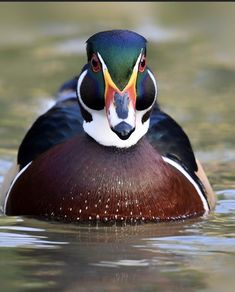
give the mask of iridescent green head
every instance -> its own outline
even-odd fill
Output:
[[[107,146],[128,147],[134,145],[148,130],[150,113],[156,98],[157,88],[155,79],[151,71],[147,66],[146,55],[146,39],[137,33],[125,30],[113,30],[98,33],[89,38],[87,42],[87,52],[88,62],[84,67],[78,81],[77,91],[80,105],[84,118],[84,130],[99,143]]]

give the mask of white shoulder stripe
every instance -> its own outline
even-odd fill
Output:
[[[16,176],[12,182],[6,196],[4,204],[4,214],[6,214],[6,208],[8,199],[12,189],[15,183],[24,171],[29,167],[32,162],[31,162],[27,164]]]
[[[182,166],[176,162],[166,157],[162,156],[163,160],[171,165],[177,169],[189,180],[196,190],[198,194],[199,195],[204,207],[205,213],[208,213],[209,211],[209,207],[207,202],[198,185],[197,184],[188,173],[184,170]]]

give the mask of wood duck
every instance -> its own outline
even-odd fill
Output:
[[[197,217],[209,212],[215,206],[215,195],[200,163],[196,160],[188,137],[179,125],[168,115],[161,110],[157,100],[157,84],[153,73],[147,64],[146,49],[146,39],[137,33],[126,30],[113,30],[96,33],[87,40],[87,63],[82,69],[80,74],[60,87],[58,98],[54,106],[36,120],[25,136],[19,148],[18,157],[19,172],[11,184],[5,199],[4,210],[6,215],[25,215],[71,222],[114,222],[165,221]]]

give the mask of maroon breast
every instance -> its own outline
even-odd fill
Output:
[[[9,195],[6,207],[6,215],[26,215],[44,217],[57,220],[74,221],[140,221],[150,221],[171,220],[189,217],[198,216],[204,213],[203,204],[194,186],[177,169],[166,163],[151,145],[144,138],[131,148],[123,149],[101,146],[86,135],[76,137],[51,149],[36,159],[18,179],[13,186]]]

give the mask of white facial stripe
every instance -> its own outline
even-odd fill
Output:
[[[143,48],[142,50],[141,48],[141,51],[138,57],[135,65],[133,69],[133,72],[138,72],[139,65],[142,55]]]
[[[88,108],[82,100],[81,96],[80,89],[82,82],[86,75],[88,71],[89,70],[85,70],[79,77],[77,85],[77,92],[79,101],[84,109],[90,113],[92,113],[92,111],[89,107]]]
[[[151,71],[149,70],[147,70],[148,73],[153,82],[155,89],[155,98],[156,100],[158,90],[157,87],[156,80]]]
[[[168,163],[180,171],[192,184],[196,190],[198,194],[199,195],[203,205],[206,214],[207,213],[209,212],[209,207],[207,202],[199,187],[195,181],[192,178],[183,168],[183,167],[174,161],[166,157],[162,157],[164,161]]]
[[[99,53],[98,51],[97,53],[98,57],[102,65],[102,67],[103,73],[106,69],[107,71],[107,67],[103,59]]]

